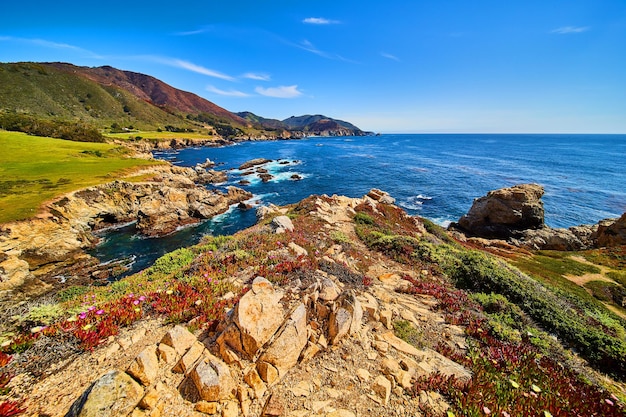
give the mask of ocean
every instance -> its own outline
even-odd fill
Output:
[[[296,202],[312,194],[343,195],[360,198],[374,187],[386,191],[410,214],[422,216],[444,226],[459,219],[471,207],[473,200],[492,190],[522,183],[539,183],[545,188],[544,203],[546,225],[553,227],[567,227],[583,224],[593,224],[604,218],[618,217],[626,211],[626,135],[538,134],[387,134],[378,136],[322,138],[316,137],[299,140],[243,142],[220,148],[190,148],[178,151],[155,153],[155,157],[183,166],[194,166],[208,158],[218,164],[215,168],[229,172],[229,182],[210,188],[224,188],[245,179],[250,181],[249,185],[240,187],[254,193],[254,205],[270,204],[284,205]],[[132,225],[103,234],[103,243],[91,252],[103,262],[126,257],[132,259],[131,273],[148,267],[158,256],[178,248],[195,244],[205,235],[232,234],[255,223],[255,210],[233,210],[196,226],[184,228],[166,237],[150,239],[138,237]],[[242,177],[237,169],[242,163],[255,158],[265,158],[275,161],[264,166],[275,178],[265,183],[253,176]],[[291,179],[297,174],[301,180]]]

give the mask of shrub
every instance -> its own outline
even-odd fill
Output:
[[[34,322],[38,324],[49,325],[57,318],[61,315],[63,311],[60,305],[56,304],[43,304],[38,306],[37,306],[30,309],[25,318],[27,320]]]
[[[149,274],[155,274],[168,275],[177,272],[190,265],[194,258],[194,254],[191,249],[185,248],[181,248],[164,255],[156,260],[152,267],[148,269]]]
[[[424,337],[422,332],[415,328],[411,322],[407,320],[398,320],[393,322],[393,325],[396,336],[410,344],[418,348],[422,348],[425,346]]]
[[[76,299],[85,294],[89,291],[89,287],[83,286],[71,286],[60,291],[56,294],[56,298],[61,302],[68,302]]]

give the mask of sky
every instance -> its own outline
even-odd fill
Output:
[[[67,62],[82,66],[109,66],[151,75],[175,87],[197,94],[233,112],[250,111],[263,117],[279,119],[306,114],[321,114],[351,122],[364,130],[387,133],[626,133],[626,0],[359,0],[264,0],[217,1],[211,0],[177,2],[114,0],[103,2],[48,1],[32,0],[26,3],[12,1],[3,3],[0,30],[0,62]]]

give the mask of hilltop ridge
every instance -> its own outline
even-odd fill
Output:
[[[25,131],[34,134],[47,135],[37,131],[33,125],[53,122],[63,124],[72,123],[113,133],[131,132],[136,129],[151,131],[168,131],[178,133],[184,138],[185,134],[196,133],[228,139],[257,139],[298,138],[312,134],[324,136],[343,135],[361,135],[366,134],[354,125],[325,116],[303,116],[280,122],[247,113],[237,114],[223,108],[210,101],[190,92],[183,91],[149,75],[116,69],[110,66],[84,67],[61,62],[45,63],[20,62],[16,63],[0,63],[0,128]]]

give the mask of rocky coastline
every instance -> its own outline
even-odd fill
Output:
[[[98,271],[97,261],[83,251],[98,243],[98,237],[93,233],[101,229],[136,221],[136,228],[146,237],[158,237],[171,233],[181,226],[196,223],[227,211],[230,206],[244,201],[252,197],[251,193],[235,187],[229,187],[226,193],[207,189],[204,185],[226,181],[225,173],[208,169],[204,166],[185,168],[168,165],[160,165],[143,170],[134,174],[140,181],[115,181],[73,192],[47,204],[42,215],[29,220],[0,225],[0,291],[15,296],[13,289],[26,293],[41,293],[50,289],[50,284],[75,277],[93,274]]]
[[[626,244],[626,213],[615,219],[604,219],[593,225],[581,225],[568,228],[551,228],[545,224],[543,203],[540,198],[544,195],[544,188],[537,184],[521,184],[515,186],[491,191],[485,196],[475,199],[469,211],[456,222],[451,224],[448,229],[458,238],[479,241],[489,246],[504,242],[510,245],[531,250],[545,250],[574,251]]]

